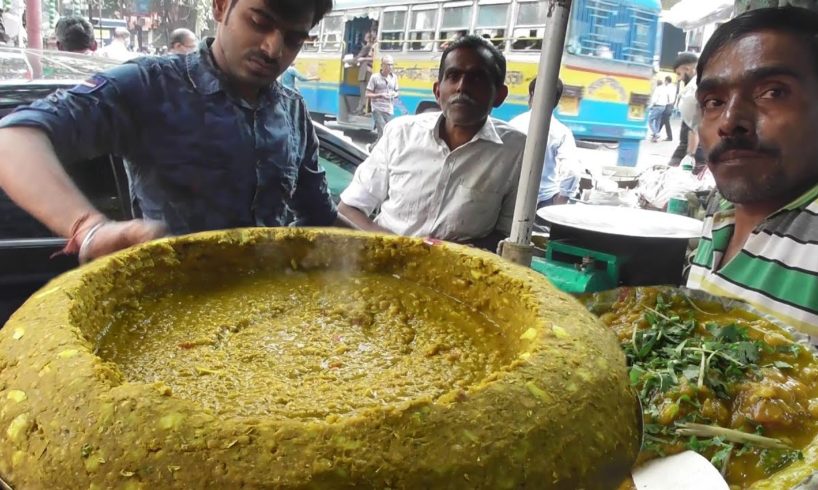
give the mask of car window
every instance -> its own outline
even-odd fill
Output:
[[[329,189],[334,202],[338,203],[340,199],[340,194],[344,191],[351,181],[357,165],[323,148],[322,147],[319,157],[319,162],[325,171]]]

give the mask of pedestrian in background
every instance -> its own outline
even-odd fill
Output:
[[[197,50],[198,46],[198,40],[195,34],[187,29],[181,28],[175,30],[171,33],[170,42],[171,47],[168,53],[175,54],[179,54],[184,55]]]
[[[398,79],[393,72],[394,64],[394,60],[391,55],[387,55],[382,58],[379,72],[372,75],[367,86],[366,93],[366,97],[371,100],[372,113],[377,133],[376,144],[383,134],[384,128],[389,121],[393,118],[394,108],[394,100],[398,98],[399,88]]]
[[[696,70],[698,62],[698,56],[693,53],[681,53],[677,58],[674,64],[674,70],[681,81],[685,84],[681,91],[679,98],[679,107],[683,117],[678,146],[671,157],[669,166],[679,166],[684,161],[691,163],[695,168],[697,173],[704,168],[705,156],[699,144],[699,138],[695,129],[696,123],[691,117],[685,118],[685,108],[691,105],[694,109],[698,104],[696,98],[697,85],[696,80]]]
[[[61,51],[85,54],[90,54],[97,50],[97,44],[91,24],[85,18],[78,16],[68,16],[60,18],[55,27],[57,49]]]
[[[130,51],[129,47],[131,34],[127,29],[120,27],[115,29],[113,37],[110,43],[105,47],[100,50],[100,55],[104,57],[112,59],[116,61],[124,62],[132,59],[138,56],[137,53]]]
[[[572,131],[558,120],[552,113],[543,170],[540,181],[537,209],[550,205],[567,203],[571,197],[576,195],[579,185],[579,177],[582,166]],[[527,135],[531,116],[531,110],[510,120],[509,125]],[[558,78],[554,104],[555,110],[561,98],[564,88],[563,82]],[[534,91],[536,86],[536,78],[529,83],[529,108],[532,107]]]
[[[660,131],[662,123],[662,118],[665,108],[659,100],[662,96],[664,88],[664,83],[661,81],[657,81],[650,99],[649,108],[649,117],[648,121],[651,134],[651,141],[654,142],[658,141],[658,135]]]
[[[284,86],[296,92],[300,92],[296,86],[296,80],[303,81],[314,81],[318,80],[318,77],[302,75],[295,67],[291,65],[279,78],[279,82]]]
[[[671,125],[671,118],[675,105],[677,94],[676,88],[671,77],[666,75],[665,80],[663,98],[662,102],[665,104],[660,125],[666,129],[666,141],[672,141],[673,137]],[[660,127],[657,133],[661,132],[661,127]]]
[[[364,44],[355,57],[354,61],[358,66],[358,78],[360,93],[359,103],[353,114],[364,114],[367,100],[367,89],[372,73],[372,62],[374,58],[374,45],[375,37],[371,32],[367,32],[364,37]]]

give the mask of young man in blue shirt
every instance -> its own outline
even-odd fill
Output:
[[[214,16],[219,25],[215,39],[204,40],[197,51],[184,56],[141,58],[94,76],[73,89],[54,94],[6,117],[0,124],[0,185],[12,199],[58,234],[70,239],[66,252],[80,254],[80,260],[88,260],[168,233],[177,234],[236,227],[285,225],[288,205],[300,224],[319,226],[342,224],[328,192],[325,176],[317,161],[318,141],[302,97],[274,82],[293,61],[313,27],[332,7],[332,0],[214,0]],[[72,183],[60,164],[87,159],[106,154],[120,155],[126,162],[135,210],[142,218],[124,222],[112,222],[94,208]]]

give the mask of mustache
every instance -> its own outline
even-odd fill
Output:
[[[762,141],[754,142],[749,138],[741,136],[742,137],[735,137],[722,139],[708,154],[707,162],[718,163],[726,152],[735,150],[746,151],[751,151],[771,156],[778,156],[781,150],[776,146]]]
[[[271,67],[273,67],[277,70],[280,68],[279,63],[277,59],[267,56],[264,52],[260,51],[255,51],[250,54],[250,58],[257,60],[262,63]]]
[[[464,93],[460,93],[453,96],[448,99],[448,104],[461,103],[472,105],[476,105],[477,101],[470,96]]]

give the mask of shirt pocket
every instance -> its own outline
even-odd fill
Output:
[[[483,237],[494,231],[502,205],[503,193],[488,187],[471,187],[460,183],[454,190],[453,197],[453,207],[451,217],[448,221],[451,234],[460,239],[470,239]]]

